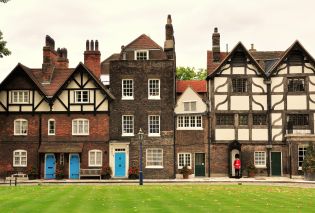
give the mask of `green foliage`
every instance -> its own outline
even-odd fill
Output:
[[[315,173],[315,150],[313,144],[310,143],[308,148],[307,149],[302,166],[302,168],[305,174],[306,173]]]
[[[201,68],[196,71],[194,67],[177,67],[176,70],[176,76],[178,80],[205,80],[207,76],[207,72],[206,69],[201,69]]]
[[[1,35],[3,35],[1,31],[0,32],[0,58],[3,58],[3,56],[7,56],[11,54],[10,50],[6,48],[6,44],[7,42],[3,40],[3,36]]]

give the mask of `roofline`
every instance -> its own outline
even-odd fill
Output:
[[[142,34],[132,41],[125,46],[124,49],[127,49],[128,47],[129,46],[138,39],[142,36],[145,36],[152,40],[162,51],[164,49],[152,39],[150,37],[143,33],[144,34]]]

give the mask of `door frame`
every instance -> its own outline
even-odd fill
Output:
[[[124,155],[125,161],[125,168],[127,164],[126,160],[127,158],[126,150],[122,151],[116,151],[115,149],[114,156],[114,167],[115,165],[114,170],[114,174],[113,172],[114,176],[115,177],[120,178],[128,176],[128,174],[126,172],[126,167],[125,170],[125,176],[115,176],[116,174],[116,170],[115,172],[116,168],[116,154],[121,153],[125,154]]]
[[[69,162],[68,160],[69,164],[69,167],[68,165],[69,169],[68,167],[69,171],[68,174],[68,178],[71,179],[70,173],[71,171],[71,166],[70,168],[71,162],[71,156],[73,155],[77,155],[79,159],[79,180],[80,178],[80,157],[79,153],[70,153],[69,156]]]
[[[204,156],[204,173],[205,175],[203,176],[197,176],[198,177],[205,177],[206,175],[206,154],[205,152],[195,152],[194,155],[194,173],[195,177],[196,177],[196,154],[203,154]]]
[[[128,178],[129,162],[129,142],[123,143],[124,142],[118,143],[112,140],[109,145],[109,165],[112,169],[113,175],[112,179],[113,178]],[[115,174],[115,155],[116,149],[125,149],[124,154],[125,152],[125,176],[117,177],[114,176]]]
[[[280,174],[281,172],[281,176],[283,176],[283,168],[282,155],[282,151],[270,151],[270,157],[269,155],[270,159],[270,176],[274,176],[272,174],[272,161],[271,154],[272,152],[276,152],[280,153],[280,157],[281,169]]]
[[[44,166],[44,179],[48,179],[46,177],[46,159],[48,155],[53,155],[55,160],[55,164],[54,173],[56,176],[56,158],[54,153],[45,153]]]

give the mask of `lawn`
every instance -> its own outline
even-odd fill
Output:
[[[161,213],[168,212],[191,212],[195,213],[204,212],[288,212],[315,212],[315,188],[310,189],[290,187],[266,186],[226,185],[209,185],[197,184],[195,185],[146,185],[141,187],[136,185],[123,186],[115,185],[97,185],[93,186],[83,185],[65,185],[43,186],[26,186],[8,187],[4,186],[0,187],[0,212],[55,212],[53,213],[70,212],[146,212],[146,213],[157,212]]]

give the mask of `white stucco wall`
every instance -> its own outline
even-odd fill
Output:
[[[307,102],[306,95],[299,95],[301,96],[293,95],[288,95],[287,98],[287,109],[292,110],[301,110],[299,109],[303,110],[307,109],[307,105],[306,104]]]
[[[247,140],[248,142],[249,138],[249,129],[238,129],[238,140]]]
[[[264,141],[268,140],[268,129],[252,129],[252,140],[255,141]]]
[[[214,91],[218,90],[216,91],[219,92],[227,92],[228,90],[228,84],[226,84],[226,85],[222,87],[217,90],[218,87],[226,83],[227,79],[226,77],[217,77],[215,78],[214,79]]]
[[[231,110],[249,110],[249,96],[232,96],[230,97],[231,99]]]
[[[253,100],[260,104],[264,107],[264,110],[267,110],[267,95],[253,95]],[[253,110],[262,110],[262,107],[254,102],[252,102],[252,106]]]
[[[216,128],[215,133],[216,140],[235,140],[235,130],[233,129],[217,129]]]
[[[207,108],[206,104],[205,103],[202,99],[192,88],[188,87],[187,88],[179,98],[176,105],[175,110],[174,110],[176,114],[180,114],[195,113],[202,113],[206,112]],[[196,101],[196,111],[185,111],[184,108],[184,102],[188,102],[191,101]]]

